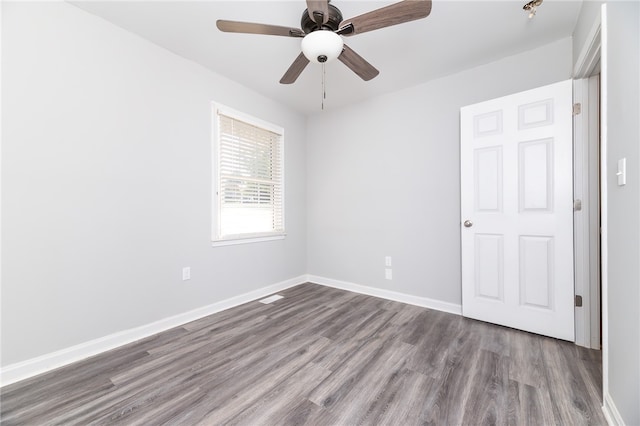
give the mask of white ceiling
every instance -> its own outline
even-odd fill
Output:
[[[365,83],[338,60],[326,65],[326,91],[325,110],[357,102],[388,92],[398,90],[534,48],[571,35],[583,0],[545,0],[534,19],[530,20],[522,9],[525,0],[473,1],[433,0],[432,12],[428,18],[345,38],[345,43],[380,70],[380,75]],[[311,63],[293,85],[281,85],[279,80],[300,51],[300,38],[224,33],[216,29],[215,20],[222,19],[264,23],[299,28],[301,16],[306,7],[305,0],[271,1],[164,1],[87,1],[73,2],[77,6],[267,96],[306,114],[320,111],[322,90],[322,66]],[[389,4],[395,1],[375,1],[333,0],[332,4],[339,8],[346,19]]]

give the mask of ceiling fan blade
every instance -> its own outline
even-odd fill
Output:
[[[329,13],[328,0],[306,0],[307,8],[309,16],[313,21],[319,24],[323,24],[328,22],[329,17]]]
[[[342,62],[349,68],[365,81],[369,81],[378,75],[379,71],[354,51],[345,44],[343,47],[343,51],[338,58]]]
[[[290,84],[294,83],[305,68],[308,65],[309,61],[302,52],[298,57],[297,57],[283,76],[280,81],[281,84]]]
[[[306,34],[300,29],[279,26],[264,24],[234,21],[222,20],[217,20],[216,25],[218,29],[224,32],[240,33],[255,34],[272,35],[294,37],[304,37]]]
[[[432,4],[431,0],[406,0],[375,10],[341,22],[337,33],[343,35],[348,36],[362,33],[423,18],[427,17],[431,13]]]

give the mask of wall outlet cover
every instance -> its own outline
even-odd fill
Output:
[[[182,269],[182,280],[190,280],[190,267],[185,267],[183,268]]]

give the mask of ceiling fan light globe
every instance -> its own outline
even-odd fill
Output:
[[[343,48],[343,42],[342,37],[329,30],[317,30],[306,35],[303,39],[301,44],[302,52],[309,61],[317,63],[327,63],[337,59],[342,52]]]

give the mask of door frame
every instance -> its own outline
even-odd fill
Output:
[[[595,76],[574,80],[574,104],[581,104],[580,112],[574,114],[574,261],[575,295],[582,297],[582,306],[575,306],[575,344],[594,349],[600,349],[600,251],[599,158],[599,98],[598,94],[599,78]]]
[[[604,88],[600,87],[600,97],[589,81],[589,77],[593,76],[600,64],[602,43],[601,32],[601,18],[599,15],[588,34],[583,48],[578,57],[573,71],[574,85],[574,103],[581,103],[581,113],[574,116],[574,198],[582,201],[582,210],[574,213],[574,242],[575,294],[582,296],[583,306],[575,308],[575,344],[594,349],[600,349],[601,335],[600,324],[604,327],[603,318],[601,314],[601,300],[605,298],[602,291],[605,270],[602,266],[606,249],[604,240],[606,220],[605,222],[606,185],[599,185],[601,175],[604,171],[604,138],[602,132],[604,115],[600,108],[601,100],[605,97]],[[602,231],[597,223],[602,219]],[[599,111],[600,119],[594,113]],[[597,265],[593,265],[595,257]],[[599,157],[594,160],[594,154]],[[600,257],[596,254],[601,251]]]

